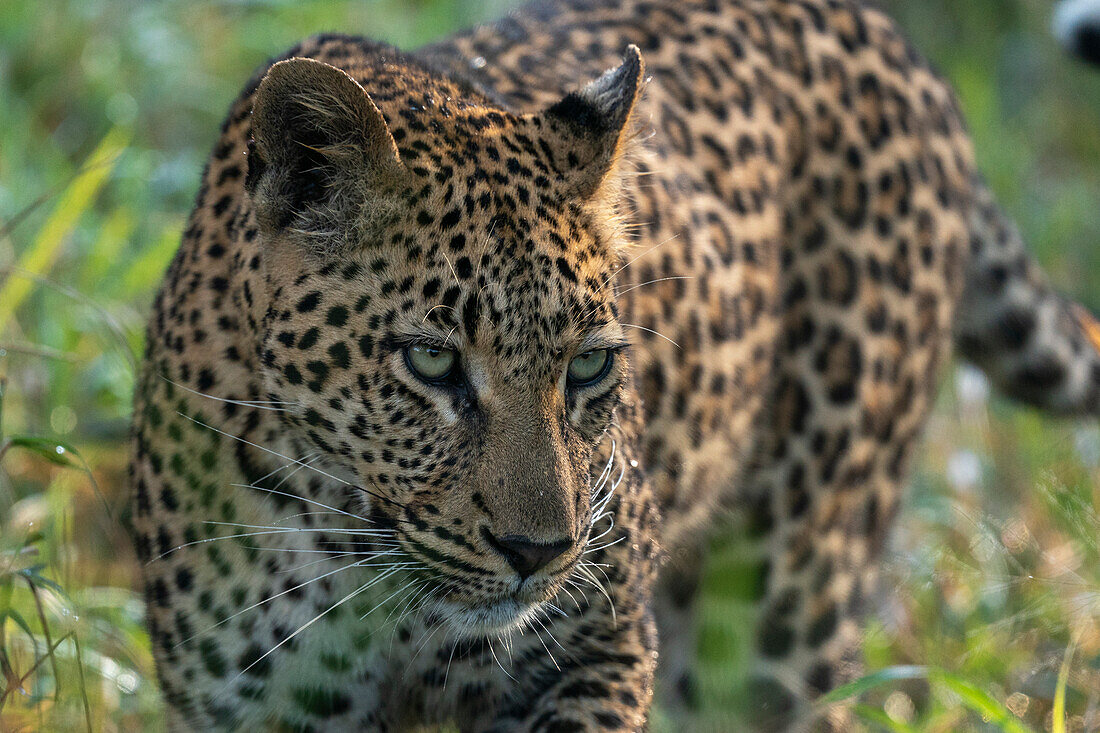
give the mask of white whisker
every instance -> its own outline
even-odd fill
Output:
[[[679,234],[674,234],[659,242],[635,257],[624,265],[613,272],[604,282],[601,286],[601,289],[613,280],[620,274],[642,258],[667,243],[677,238]]]
[[[655,335],[669,342],[678,349],[682,348],[677,343],[670,338],[659,332],[649,328],[635,324],[620,323],[621,326],[638,329]]]
[[[582,553],[585,555],[595,552],[604,550],[625,540],[627,538],[624,536],[617,539],[589,549],[587,549]]]
[[[161,374],[161,378],[176,387],[192,394],[205,398],[224,403],[254,408],[256,409],[274,411],[287,411],[286,407],[276,407],[272,405],[282,405],[299,406],[301,403],[293,402],[274,401],[262,400],[240,400],[223,398],[196,390],[174,381]]]
[[[301,565],[283,569],[278,572],[283,573],[295,572],[327,561],[343,558],[367,555],[367,557],[361,557],[360,562],[365,563],[359,566],[372,568],[381,567],[392,567],[395,563],[389,562],[366,564],[379,558],[401,555],[400,551],[388,550],[388,551],[375,553],[353,552],[334,554],[329,554],[325,557],[310,561]],[[278,548],[258,548],[262,550],[278,550]],[[283,549],[287,552],[299,552],[299,551]],[[325,553],[325,551],[302,551],[306,552],[318,552]]]
[[[162,553],[156,557],[149,560],[147,565],[160,560],[178,551],[188,547],[212,542],[256,536],[265,536],[275,534],[280,534],[299,531],[322,531],[320,530],[306,530],[295,528],[281,528],[276,530],[268,531],[248,532],[201,539],[181,544]]]
[[[221,435],[245,444],[294,464],[305,467],[319,474],[346,486],[354,486],[350,483],[300,460],[293,459],[278,452],[222,430],[191,417],[177,410],[176,414],[193,423],[211,430]],[[249,488],[260,488],[249,485],[242,485]]]
[[[608,601],[612,614],[613,625],[617,626],[617,617],[614,602],[608,592],[591,571],[590,566],[594,564],[582,561],[578,566],[581,574],[581,578],[591,583],[604,597]]]
[[[600,515],[601,520],[605,516],[610,517],[610,526],[605,530],[599,534],[590,537],[585,546],[590,546],[598,541],[614,530],[614,517],[608,514],[609,515]],[[594,526],[599,520],[595,520],[593,523]]]
[[[409,670],[415,662],[419,655],[434,636],[443,626],[443,623],[439,623],[433,628],[431,632],[427,634],[410,659],[403,673],[403,677]]]
[[[579,612],[581,609],[580,603],[577,600],[573,595],[570,590],[563,585],[560,589],[562,593],[563,592],[570,598],[576,607]],[[567,583],[570,581],[566,581]]]
[[[617,445],[616,441],[612,439],[611,451],[607,463],[590,491],[593,497],[597,494],[602,487],[609,476],[613,467],[614,461],[616,454]]]
[[[264,599],[244,608],[199,632],[179,642],[176,646],[183,644],[216,628],[239,616],[268,602],[322,579],[343,571],[360,565],[360,560],[335,569],[306,581],[298,585],[284,590],[277,594]]]
[[[529,621],[528,626],[535,634],[539,642],[551,660],[557,670],[560,671],[561,669],[553,655],[537,630],[530,622],[538,622],[542,626],[541,622],[536,616],[532,616]],[[542,627],[545,631],[545,626]]]
[[[487,642],[492,656],[497,665],[506,676],[514,682],[518,682],[515,677],[512,676],[499,660],[492,645],[492,640],[486,637],[486,642]]]
[[[420,587],[412,595],[394,623],[394,629],[397,630],[408,616],[416,613],[424,607],[430,597],[430,591],[427,593],[424,592],[430,588],[431,580],[425,580]],[[390,643],[390,649],[392,650],[394,636],[391,636]]]
[[[411,588],[408,594],[402,599],[406,604],[406,608],[409,601],[417,592],[416,583],[419,582],[415,578],[403,588]],[[390,611],[383,623],[383,627],[388,623],[400,606],[401,601],[399,601]],[[400,617],[395,621],[394,627],[396,630]]]
[[[685,280],[690,280],[695,278],[691,276],[671,276],[651,280],[631,286],[623,290],[616,293],[616,298],[637,289],[650,285],[666,281]]]
[[[331,611],[340,606],[371,587],[398,572],[397,568],[379,575],[345,596],[334,604],[315,616],[243,669],[234,678],[234,682],[258,663],[304,631],[321,618]]]
[[[446,691],[447,684],[449,677],[449,672],[453,658],[458,646],[459,641],[456,639],[452,647],[452,651],[449,656],[446,668],[443,686],[443,690]]]
[[[212,520],[205,520],[204,524],[266,530],[278,532],[321,533],[344,534],[359,536],[371,536],[396,537],[396,531],[389,529],[358,529],[315,527],[287,527],[275,525],[255,525],[236,522],[227,522]]]
[[[364,620],[376,610],[393,598],[403,592],[416,582],[415,580],[409,582],[376,604],[369,610],[360,616],[360,621]],[[386,623],[383,620],[383,625]]]

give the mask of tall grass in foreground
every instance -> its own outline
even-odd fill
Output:
[[[41,207],[49,212],[13,265],[0,266],[0,472],[0,730],[156,730],[160,715],[148,639],[142,624],[143,604],[131,587],[132,563],[119,517],[121,492],[113,491],[111,500],[101,493],[96,476],[105,476],[112,486],[119,484],[125,447],[124,414],[100,429],[107,434],[97,441],[93,431],[75,431],[80,422],[102,420],[104,404],[83,406],[80,413],[63,402],[49,410],[47,421],[34,414],[40,398],[71,381],[94,379],[96,369],[105,371],[108,379],[125,382],[116,389],[119,397],[128,386],[134,363],[135,330],[81,291],[49,277],[81,222],[87,220],[126,147],[127,132],[117,127],[108,133],[63,187],[36,200],[0,228],[0,243],[17,234],[17,228]],[[161,246],[134,261],[121,263],[88,256],[83,267],[103,279],[118,270],[118,282],[157,277],[175,247]],[[46,334],[25,330],[14,317],[28,302],[48,313]],[[86,444],[87,461],[83,452],[58,436],[78,433]],[[104,560],[121,548],[121,558]],[[111,234],[110,219],[102,236]]]
[[[0,469],[22,458],[31,473],[41,477],[47,490],[43,495],[17,502],[8,509],[0,546],[0,729],[13,731],[62,729],[101,731],[123,727],[133,730],[152,730],[159,715],[147,637],[141,624],[142,605],[134,593],[127,588],[86,586],[74,573],[77,550],[71,546],[74,495],[82,483],[98,494],[93,474],[79,452],[70,445],[46,438],[8,433],[2,423],[5,383],[0,378]]]

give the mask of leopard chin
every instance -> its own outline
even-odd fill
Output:
[[[442,619],[443,623],[452,636],[458,639],[470,639],[488,637],[504,637],[523,630],[538,617],[545,614],[545,602],[526,602],[515,597],[505,597],[477,606],[467,606],[448,601],[439,601],[436,606],[436,610]]]

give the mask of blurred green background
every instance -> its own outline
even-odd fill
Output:
[[[134,360],[157,281],[176,248],[203,163],[229,102],[257,64],[313,31],[361,32],[408,48],[501,12],[512,3],[435,0],[316,2],[231,0],[185,3],[108,0],[5,0],[0,17],[0,520],[0,730],[159,730],[162,724],[131,549],[119,522],[126,501],[126,439]],[[983,378],[966,368],[945,375],[943,393],[892,545],[887,586],[865,643],[871,673],[858,691],[859,717],[872,730],[1098,730],[1100,721],[1100,432],[1096,425],[1049,421],[990,396]],[[1100,73],[1065,58],[1047,33],[1052,4],[1046,0],[894,0],[884,3],[960,92],[984,171],[1056,282],[1096,310],[1100,307]],[[718,541],[708,572],[702,638],[704,714],[698,729],[728,730],[744,629],[735,545]]]

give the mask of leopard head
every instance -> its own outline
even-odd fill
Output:
[[[266,284],[260,352],[269,399],[295,405],[281,419],[341,470],[360,497],[363,520],[391,528],[401,550],[430,581],[435,609],[460,633],[496,633],[516,627],[554,596],[582,560],[593,522],[593,456],[610,424],[627,376],[624,333],[614,301],[614,276],[622,261],[617,221],[617,178],[644,72],[640,52],[631,46],[620,66],[540,112],[518,115],[426,72],[393,71],[384,64],[346,72],[315,60],[296,58],[273,65],[255,93],[247,187]]]

